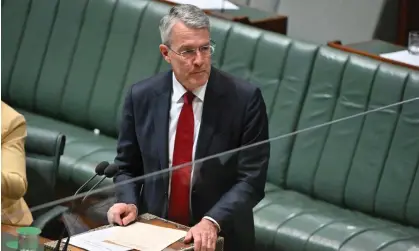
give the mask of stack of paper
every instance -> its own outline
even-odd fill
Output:
[[[110,237],[113,233],[115,227],[107,228],[95,231],[88,232],[71,237],[69,244],[81,248],[91,251],[124,251],[131,250],[131,248],[113,244],[106,242],[105,240]]]
[[[87,250],[96,251],[124,251],[134,249],[144,251],[160,251],[171,245],[173,243],[186,236],[186,232],[181,230],[166,228],[138,222],[124,227],[116,226],[86,233],[75,236],[70,239],[70,244]]]
[[[111,242],[122,246],[129,247],[133,249],[144,251],[160,251],[164,249],[173,243],[186,236],[186,232],[181,230],[166,228],[143,223],[137,222],[133,224],[125,227],[115,227],[112,235],[106,239]]]

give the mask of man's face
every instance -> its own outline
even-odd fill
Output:
[[[206,29],[193,29],[189,28],[182,22],[178,22],[172,27],[170,48],[165,45],[160,45],[160,50],[165,60],[171,65],[177,80],[183,84],[185,88],[191,91],[205,84],[208,80],[211,68],[211,56],[208,50],[210,43],[210,32]]]

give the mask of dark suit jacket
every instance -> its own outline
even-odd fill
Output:
[[[115,162],[120,165],[120,171],[114,179],[116,183],[146,174],[144,179],[117,187],[117,201],[136,204],[142,214],[147,212],[167,219],[168,206],[169,173],[164,170],[168,168],[168,138],[169,116],[172,87],[172,72],[170,71],[150,78],[133,85],[127,95],[124,106]],[[218,222],[222,230],[221,235],[225,236],[225,250],[253,250],[254,240],[254,225],[252,208],[263,198],[270,148],[268,142],[257,146],[211,158],[195,165],[192,184],[191,203],[192,212],[191,225],[196,224],[205,216],[211,217]],[[254,86],[220,71],[213,67],[207,85],[204,102],[201,125],[195,155],[195,160],[268,139],[268,124],[265,105],[260,90]],[[147,175],[159,171],[157,175]]]

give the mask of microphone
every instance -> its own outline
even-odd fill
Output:
[[[86,194],[83,198],[81,202],[81,205],[85,200],[88,196],[89,196],[91,191],[95,188],[107,178],[111,178],[116,175],[116,174],[119,170],[119,166],[115,164],[110,164],[104,171],[104,173],[105,177],[104,177],[99,181],[92,186],[92,187]]]
[[[73,195],[74,196],[75,196],[90,182],[96,177],[98,176],[102,176],[109,165],[109,162],[105,161],[103,161],[98,164],[95,169],[95,174],[84,183]],[[64,227],[64,228],[55,247],[54,246],[54,251],[58,251],[61,244],[61,239],[62,239],[66,229],[66,227]],[[71,212],[72,212],[75,206],[75,200],[73,200],[71,204],[70,211]]]
[[[104,173],[105,177],[104,177],[96,183],[88,190],[86,194],[83,198],[80,204],[81,205],[90,194],[91,191],[95,188],[107,178],[111,178],[116,175],[116,174],[119,170],[119,166],[115,164],[110,164],[109,167],[108,165],[104,171]],[[63,251],[67,251],[68,245],[69,245],[70,235],[69,235],[66,240],[65,244],[63,248]]]

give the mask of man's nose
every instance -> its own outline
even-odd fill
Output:
[[[202,53],[198,50],[197,49],[196,54],[194,60],[194,64],[198,66],[201,66],[203,64],[204,60]]]

